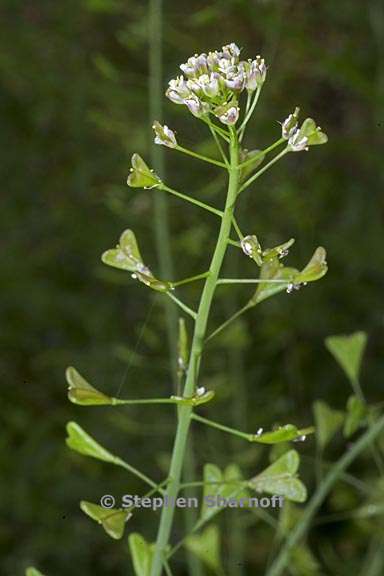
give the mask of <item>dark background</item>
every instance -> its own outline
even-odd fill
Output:
[[[68,0],[64,2],[2,0],[0,8],[1,204],[1,424],[0,447],[1,478],[0,573],[9,576],[23,575],[26,565],[35,564],[47,575],[132,574],[125,538],[116,544],[78,509],[80,499],[97,501],[102,494],[142,493],[142,485],[119,469],[71,453],[64,445],[66,421],[75,420],[109,448],[159,480],[166,471],[175,423],[173,410],[169,407],[117,409],[75,407],[66,399],[65,367],[73,364],[99,388],[128,397],[168,395],[172,388],[162,296],[132,282],[128,276],[101,265],[101,251],[114,245],[123,228],[133,227],[147,262],[157,270],[152,191],[128,189],[125,183],[133,151],[149,158],[152,137],[149,113],[148,68],[149,43],[147,2],[127,0]],[[383,147],[384,113],[383,5],[380,1],[252,0],[206,1],[164,1],[164,88],[188,56],[236,41],[247,59],[261,53],[269,64],[268,79],[247,137],[250,148],[263,148],[279,137],[279,122],[299,104],[303,116],[313,116],[329,136],[329,144],[300,154],[291,154],[247,191],[238,216],[243,229],[260,237],[265,245],[275,245],[293,236],[297,239],[287,262],[301,268],[319,243],[328,249],[329,273],[324,279],[291,296],[281,295],[253,310],[207,350],[201,383],[217,391],[217,401],[203,413],[229,424],[238,423],[249,431],[278,422],[308,425],[313,421],[311,405],[318,397],[341,409],[350,393],[348,383],[322,343],[327,335],[363,330],[370,336],[361,381],[370,402],[382,401],[383,368]],[[169,202],[173,257],[178,279],[207,269],[218,226],[215,218],[172,198]],[[343,522],[312,529],[311,546],[320,570],[301,574],[351,574],[360,570],[371,533],[383,525]],[[215,169],[166,150],[167,183],[220,206],[225,194]],[[194,437],[196,476],[205,462],[239,462],[249,476],[268,455],[264,450],[230,442],[219,434],[196,426]],[[184,146],[209,152],[208,132],[190,115],[164,98],[164,116]],[[244,574],[262,574],[273,533],[267,525],[251,526],[245,546]],[[214,326],[249,297],[252,289],[223,287],[218,292],[210,324]],[[157,521],[150,512],[141,513],[126,527],[154,540]],[[228,272],[248,276],[253,270],[249,262],[232,254],[225,263]],[[309,459],[302,472],[310,487],[315,440],[311,439],[298,448]],[[326,504],[332,513],[357,497],[343,489]],[[223,526],[223,556],[230,571],[230,520]],[[341,436],[326,456],[332,461],[346,448]],[[196,302],[201,284],[182,291],[185,300]],[[368,457],[357,466],[359,476],[370,475]],[[186,574],[183,554],[177,557],[176,574]],[[175,535],[182,536],[183,522],[180,518]]]

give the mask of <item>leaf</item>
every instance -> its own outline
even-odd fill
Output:
[[[152,545],[147,542],[139,533],[131,533],[128,539],[128,542],[132,559],[132,561],[136,576],[150,576],[150,572],[153,559],[153,549]]]
[[[107,534],[114,539],[121,539],[124,533],[125,523],[131,518],[132,514],[128,509],[108,509],[96,504],[86,501],[81,501],[80,506],[81,510],[95,521],[102,525]]]
[[[195,395],[190,397],[178,396],[172,395],[170,398],[178,404],[182,405],[197,406],[208,402],[212,400],[216,393],[213,390],[209,391],[204,391],[203,393],[199,393],[199,388]]]
[[[132,187],[147,188],[153,188],[159,186],[161,183],[161,179],[151,170],[140,156],[136,152],[132,157],[131,161],[132,167],[129,175],[127,181],[128,186]]]
[[[290,557],[290,566],[291,572],[293,576],[315,576],[321,574],[319,564],[308,546],[308,545],[301,543],[300,546],[297,546],[291,550]]]
[[[78,453],[98,459],[107,462],[117,464],[120,460],[105,449],[99,444],[89,435],[75,422],[69,422],[66,427],[68,435],[66,439],[66,443],[68,447]]]
[[[316,431],[317,432],[316,436],[320,449],[324,449],[330,440],[341,427],[344,420],[344,414],[340,411],[332,409],[324,402],[320,400],[314,401],[313,407]]]
[[[25,576],[44,576],[42,573],[35,568],[33,567],[29,567],[26,569]]]
[[[132,272],[132,277],[140,281],[151,288],[162,292],[166,292],[172,289],[172,283],[157,279],[148,267],[143,263],[134,232],[128,228],[121,234],[117,247],[106,251],[102,255],[101,259],[104,264],[120,269]]]
[[[180,317],[178,327],[179,325],[178,344],[178,357],[177,366],[179,378],[181,378],[187,369],[188,363],[189,354],[188,335],[184,318]]]
[[[367,409],[365,403],[356,396],[353,395],[348,398],[347,405],[347,410],[345,419],[344,424],[343,433],[346,438],[348,438],[354,434],[359,427],[362,421],[367,415]]]
[[[192,552],[215,573],[220,575],[223,574],[223,569],[221,564],[220,543],[220,534],[218,526],[214,525],[210,525],[203,531],[199,534],[189,536],[186,540],[186,547]]]
[[[326,250],[320,246],[315,251],[313,255],[308,263],[304,269],[299,273],[295,279],[295,283],[303,283],[315,281],[323,277],[327,273]]]
[[[355,383],[358,379],[363,355],[367,344],[367,334],[362,331],[358,331],[349,335],[337,335],[326,338],[325,344],[330,353],[332,354],[351,382]]]
[[[245,167],[240,169],[240,182],[244,181],[259,165],[261,165],[265,158],[265,154],[260,151],[256,149],[248,151],[247,149],[242,149],[240,153],[240,163],[242,164],[246,162],[250,162]],[[251,158],[255,158],[253,162],[251,162]]]
[[[114,399],[104,394],[96,389],[83,378],[76,369],[72,367],[68,367],[66,371],[66,379],[69,385],[68,393],[68,397],[71,402],[81,405],[107,405],[114,404]]]
[[[316,125],[315,121],[311,118],[307,118],[303,123],[300,129],[299,134],[299,138],[308,137],[308,145],[318,145],[326,143],[328,139],[327,135],[321,131],[321,129]]]
[[[127,228],[120,236],[119,243],[115,249],[110,249],[103,253],[102,260],[105,264],[121,269],[133,272],[137,271],[139,269],[144,267],[143,261],[140,253],[138,247],[135,235],[133,231]]]
[[[295,268],[285,267],[276,259],[262,263],[260,279],[265,280],[280,280],[283,282],[261,283],[259,284],[253,296],[250,301],[250,305],[254,306],[272,296],[286,289],[288,285],[292,282],[298,272]]]
[[[235,496],[239,498],[247,497],[247,490],[239,484],[243,480],[239,468],[235,465],[230,465],[226,468],[224,474],[219,467],[213,464],[207,463],[204,467],[203,477],[204,485],[201,512],[200,516],[206,520],[216,513],[216,506],[209,505],[208,496],[215,500],[217,497],[230,498]],[[228,482],[227,484],[222,482]]]
[[[262,255],[264,261],[274,260],[274,259],[283,257],[283,256],[287,255],[289,249],[294,243],[296,239],[292,238],[285,242],[270,249],[265,250]]]
[[[255,435],[254,441],[266,444],[274,444],[296,439],[303,436],[304,432],[300,430],[295,426],[291,424],[287,424],[280,427],[275,430],[258,435]],[[305,430],[305,434],[311,433],[314,430],[310,428],[310,429]]]
[[[290,500],[297,502],[304,502],[307,496],[307,492],[305,486],[297,477],[296,473],[298,469],[300,461],[299,454],[294,450],[290,450],[269,466],[262,472],[253,478],[248,482],[248,486],[258,492],[265,492],[274,495],[283,496]]]

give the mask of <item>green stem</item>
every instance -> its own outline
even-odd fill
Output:
[[[188,314],[196,321],[197,313],[190,308],[176,297],[172,292],[167,292],[168,297],[172,299],[182,310]]]
[[[238,141],[235,133],[232,129],[231,136],[229,182],[226,203],[217,241],[210,267],[210,275],[207,277],[201,297],[195,326],[185,387],[184,396],[192,396],[196,386],[199,374],[200,362],[207,325],[210,310],[216,287],[217,281],[227,247],[227,241],[230,233],[235,202],[238,190]],[[178,421],[169,474],[170,481],[165,494],[172,500],[179,492],[181,474],[192,413],[192,406],[180,406],[178,413]],[[151,572],[151,576],[160,576],[162,571],[162,557],[167,547],[172,527],[174,512],[173,507],[164,507],[162,511]]]
[[[209,158],[205,156],[182,147],[178,145],[178,146],[174,149],[184,153],[185,154],[190,156],[201,160],[221,167],[226,168],[226,166],[224,163],[214,159]]]
[[[224,151],[220,141],[214,129],[209,124],[209,128],[212,135],[216,143],[218,149],[224,161],[225,165],[227,169],[229,168],[229,164],[228,159]]]
[[[172,283],[173,286],[175,287],[189,283],[202,279],[206,278],[209,274],[209,271],[206,272],[178,281]]]
[[[266,171],[276,162],[289,152],[289,151],[286,147],[283,151],[278,154],[269,162],[262,168],[246,181],[240,188],[239,193],[246,189],[249,185],[250,185]]]
[[[221,217],[223,216],[223,212],[192,197],[186,195],[175,190],[170,188],[163,183],[157,188],[167,192],[189,202],[198,206]]]
[[[242,142],[243,137],[246,126],[252,115],[257,104],[261,91],[262,86],[261,85],[257,87],[257,88],[253,102],[246,115],[243,122],[240,127],[238,131],[239,135],[239,141]]]
[[[283,143],[286,143],[286,140],[283,138],[281,138],[275,142],[271,145],[253,156],[248,160],[244,161],[243,163],[239,165],[239,169],[241,170],[257,161],[260,158],[264,156],[270,152]]]
[[[162,490],[160,486],[143,473],[123,460],[116,457],[115,464],[125,469],[148,485],[152,487],[154,490],[158,491],[162,494],[164,494],[164,490]]]
[[[258,442],[259,436],[256,434],[246,433],[239,430],[219,423],[200,416],[194,413],[191,417],[194,420],[202,423],[206,425],[228,433],[251,442]],[[297,436],[303,436],[314,433],[314,427],[309,427],[297,431]],[[265,443],[264,441],[260,443]]]
[[[236,232],[241,242],[242,239],[243,241],[244,236],[241,231],[236,219],[233,216],[232,222]]]
[[[226,131],[215,124],[208,118],[210,117],[202,117],[201,119],[209,126],[229,144],[230,140]]]
[[[267,284],[288,284],[288,280],[270,279],[264,279],[256,278],[258,279],[250,278],[219,278],[217,284],[256,284],[260,283]]]
[[[217,328],[206,338],[205,342],[207,342],[214,338],[216,336],[230,324],[239,317],[252,307],[252,305],[248,302],[246,305],[241,308]]]
[[[284,571],[289,560],[291,550],[296,546],[305,535],[316,512],[340,476],[348,467],[378,436],[384,429],[384,415],[367,431],[360,438],[339,460],[326,475],[309,502],[304,511],[299,521],[290,533],[276,558],[267,572],[265,576],[280,576]]]

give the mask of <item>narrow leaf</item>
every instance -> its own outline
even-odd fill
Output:
[[[211,525],[199,534],[189,536],[186,541],[186,547],[191,551],[210,569],[217,574],[223,574],[223,569],[221,564],[220,541],[220,535],[219,528],[215,525]]]
[[[107,534],[114,539],[121,539],[124,533],[125,523],[131,518],[132,514],[128,509],[107,509],[93,503],[86,501],[81,501],[80,506],[81,510],[95,521],[102,525]]]
[[[81,454],[95,458],[106,462],[115,463],[115,464],[119,462],[118,458],[105,449],[99,444],[89,435],[75,422],[69,422],[66,427],[68,435],[66,439],[66,443],[69,448]]]
[[[66,371],[66,379],[69,385],[68,392],[68,397],[71,402],[81,405],[105,405],[114,404],[114,399],[104,394],[96,389],[83,378],[76,369],[72,367],[68,367]]]
[[[303,283],[315,281],[321,278],[326,274],[328,269],[326,259],[326,252],[324,248],[320,246],[315,251],[313,255],[308,263],[303,270],[299,273],[295,279],[295,283]]]
[[[347,335],[337,335],[326,338],[325,343],[328,350],[332,354],[351,382],[358,381],[362,358],[366,347],[367,339],[367,333],[360,331]]]
[[[25,576],[44,576],[44,574],[43,574],[35,568],[34,567],[30,567],[26,569]]]
[[[284,267],[277,258],[273,260],[263,263],[261,268],[260,279],[265,280],[282,281],[280,282],[267,282],[258,284],[258,286],[253,296],[250,301],[250,305],[255,305],[280,292],[286,290],[288,286],[294,279],[298,271],[294,268]]]
[[[297,439],[303,436],[304,432],[300,430],[294,425],[290,424],[285,425],[280,427],[273,431],[258,435],[255,436],[255,442],[267,444],[275,444],[288,441]],[[314,429],[310,428],[305,430],[305,434],[313,433]]]
[[[327,444],[341,427],[344,420],[344,414],[340,411],[331,408],[324,402],[320,400],[314,402],[313,407],[316,431],[317,432],[316,437],[320,448],[324,449]]]
[[[296,473],[298,469],[300,460],[299,455],[296,450],[290,450],[269,466],[262,472],[253,478],[248,482],[248,486],[258,492],[265,492],[274,495],[283,496],[290,500],[297,502],[304,502],[307,496],[307,492],[305,486],[297,477]]]
[[[129,547],[136,576],[150,576],[151,567],[153,559],[153,547],[138,533],[133,533],[129,535],[128,541]]]
[[[357,396],[353,395],[348,398],[347,405],[347,410],[343,429],[343,433],[346,438],[348,438],[354,434],[366,416],[367,412],[366,406]]]

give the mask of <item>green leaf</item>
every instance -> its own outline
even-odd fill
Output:
[[[186,540],[186,547],[192,552],[210,569],[217,574],[222,575],[223,573],[223,569],[221,564],[220,541],[220,535],[219,528],[215,525],[211,525],[199,534],[189,536]]]
[[[129,547],[136,576],[150,576],[151,567],[153,559],[153,545],[149,544],[139,533],[133,533],[129,535],[128,541]]]
[[[104,394],[96,389],[83,378],[76,369],[72,367],[68,367],[66,371],[66,379],[69,385],[68,393],[68,397],[71,402],[81,405],[107,405],[114,404],[114,399]]]
[[[201,511],[201,518],[208,519],[217,512],[215,506],[208,506],[207,498],[211,497],[215,499],[218,497],[222,497],[227,499],[235,496],[239,498],[247,497],[247,493],[246,488],[243,488],[240,483],[243,479],[239,468],[235,465],[229,465],[223,473],[218,466],[208,463],[204,466],[203,479],[204,483],[203,496]],[[229,482],[226,484],[221,482]]]
[[[308,145],[318,145],[326,143],[328,139],[327,135],[316,125],[315,121],[311,118],[307,118],[303,123],[300,129],[299,134],[300,139],[304,137],[308,137]]]
[[[128,509],[108,509],[93,503],[86,501],[81,501],[80,506],[81,510],[95,521],[102,525],[107,534],[114,539],[121,539],[124,533],[125,523],[131,518],[132,514]]]
[[[43,574],[35,568],[34,567],[30,567],[26,569],[25,576],[44,576],[44,574]]]
[[[319,564],[308,546],[308,545],[301,543],[300,546],[297,546],[291,550],[290,557],[290,571],[293,576],[316,576],[321,574]]]
[[[274,444],[278,443],[285,442],[299,438],[314,431],[314,429],[310,428],[304,431],[300,430],[295,426],[291,424],[287,424],[280,427],[275,430],[258,435],[257,434],[254,441],[266,444]]]
[[[119,242],[116,248],[110,249],[103,253],[101,258],[104,264],[123,270],[132,272],[132,278],[137,279],[146,285],[158,291],[166,292],[172,289],[172,283],[157,279],[152,273],[150,269],[143,263],[142,259],[135,236],[132,230],[126,229],[120,237]]]
[[[240,159],[239,157],[240,164],[247,162],[249,162],[249,164],[240,170],[240,181],[242,182],[260,165],[261,165],[265,158],[265,154],[260,151],[256,149],[248,151],[247,149],[242,149],[240,153]],[[250,160],[255,157],[253,162]]]
[[[190,397],[178,396],[173,395],[169,398],[177,403],[181,405],[197,406],[208,402],[214,398],[215,394],[214,390],[209,391],[205,391],[203,387],[204,392],[200,393],[198,388],[197,393]]]
[[[344,423],[343,433],[346,438],[348,438],[354,434],[359,427],[361,423],[367,415],[367,408],[364,402],[354,395],[353,395],[348,398],[346,415]]]
[[[179,378],[181,378],[186,371],[188,364],[189,352],[188,335],[184,318],[180,317],[179,319],[178,350],[178,359],[177,366]]]
[[[66,439],[66,443],[68,447],[78,453],[98,459],[103,461],[117,464],[120,460],[105,449],[99,444],[89,435],[75,422],[69,422],[66,427],[68,435]]]
[[[288,252],[289,248],[294,244],[295,240],[296,239],[292,238],[285,242],[270,249],[266,249],[262,255],[265,262],[276,259],[284,257]]]
[[[337,335],[326,338],[325,343],[326,347],[336,360],[352,383],[358,381],[362,358],[366,347],[367,339],[367,333],[360,331],[358,331],[349,335]]]
[[[314,401],[313,407],[316,431],[317,432],[316,436],[318,444],[321,449],[324,449],[327,444],[341,427],[344,420],[344,414],[340,411],[332,409],[324,402],[320,400]]]
[[[115,249],[110,249],[103,253],[102,260],[105,264],[124,270],[134,272],[139,268],[144,267],[143,261],[139,251],[136,238],[134,232],[128,228],[120,235],[119,243]]]
[[[276,294],[287,289],[288,285],[293,281],[298,272],[295,268],[285,267],[276,259],[270,261],[264,262],[261,268],[260,279],[265,280],[278,280],[283,282],[269,283],[267,282],[258,284],[258,286],[253,296],[250,301],[250,305],[254,306]]]
[[[132,157],[131,161],[132,165],[130,173],[128,177],[127,182],[128,186],[132,187],[147,188],[153,188],[159,186],[161,183],[161,179],[151,170],[140,156],[136,152]]]
[[[258,492],[265,492],[274,495],[283,496],[289,500],[297,502],[304,502],[307,496],[307,492],[305,486],[299,479],[296,474],[300,461],[299,454],[294,450],[290,450],[269,466],[262,472],[253,478],[248,482],[248,486]]]
[[[320,246],[315,251],[313,255],[308,263],[304,269],[299,273],[295,279],[295,283],[303,283],[315,281],[323,277],[327,273],[326,250]]]

